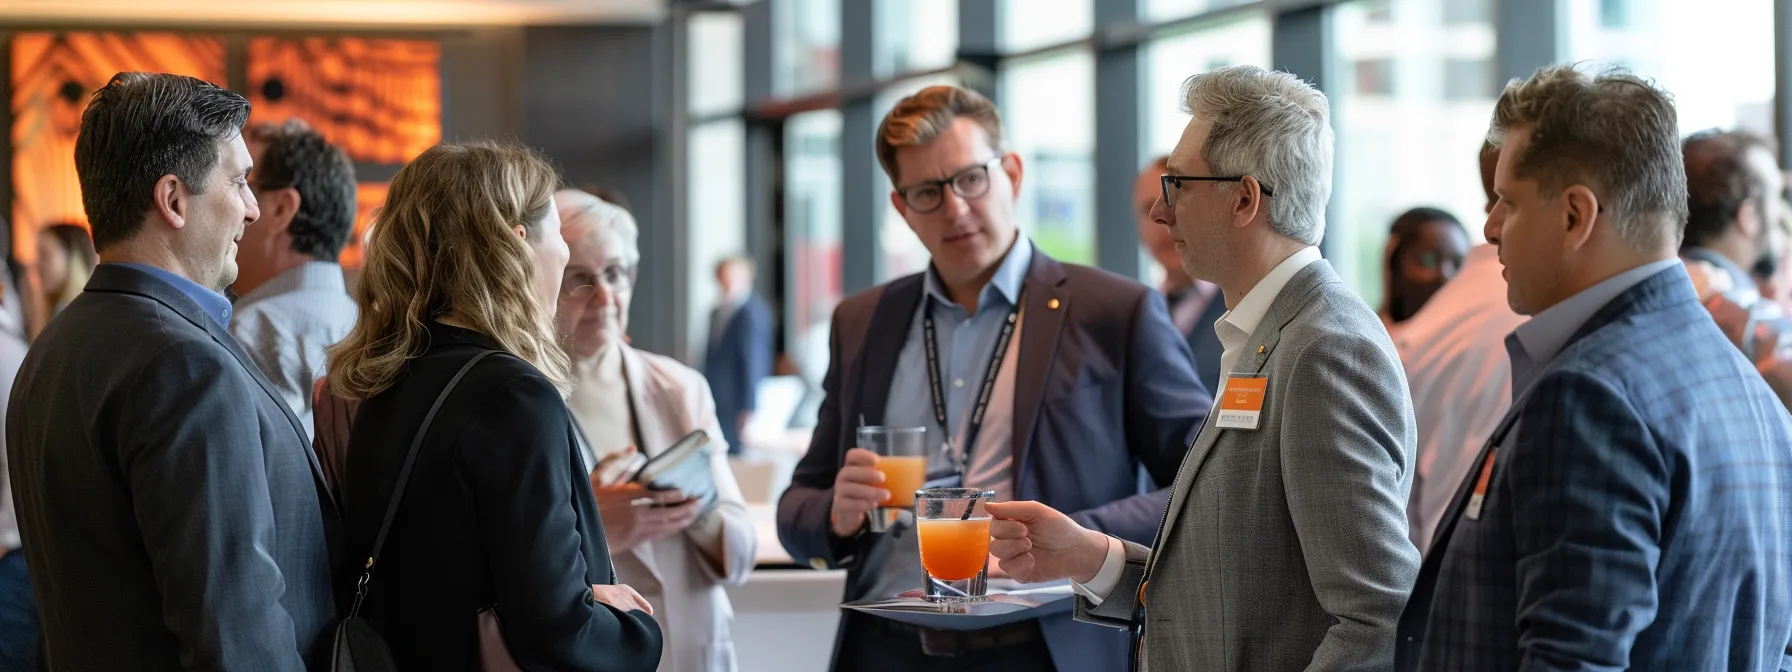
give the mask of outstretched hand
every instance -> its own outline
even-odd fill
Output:
[[[1000,568],[1021,583],[1033,583],[1069,578],[1079,583],[1086,583],[1094,578],[1106,558],[1109,540],[1106,535],[1083,527],[1064,514],[1037,502],[1017,501],[1004,503],[990,503],[985,506],[991,517],[991,554],[997,559]]]

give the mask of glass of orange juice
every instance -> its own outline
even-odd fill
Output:
[[[900,512],[913,506],[915,492],[923,487],[926,480],[927,464],[925,449],[926,428],[922,427],[861,427],[858,431],[858,446],[879,455],[876,467],[885,477],[883,486],[891,495],[885,506],[871,515],[869,532],[879,533],[887,531]]]
[[[949,603],[982,601],[986,598],[991,519],[984,509],[984,503],[994,496],[994,491],[962,488],[923,489],[914,494],[920,557],[925,576],[924,595],[928,601]]]

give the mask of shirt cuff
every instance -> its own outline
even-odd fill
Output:
[[[1073,590],[1090,601],[1092,605],[1099,606],[1116,587],[1124,569],[1126,558],[1124,545],[1114,537],[1109,536],[1106,556],[1100,568],[1093,578],[1086,584],[1071,581]]]

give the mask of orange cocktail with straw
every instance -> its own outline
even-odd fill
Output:
[[[985,599],[987,588],[987,569],[990,540],[989,533],[990,519],[983,505],[994,496],[994,491],[962,488],[936,488],[915,492],[915,511],[917,523],[919,553],[925,576],[924,595],[931,602],[971,602]]]

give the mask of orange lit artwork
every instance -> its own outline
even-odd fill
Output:
[[[249,40],[246,70],[254,120],[278,123],[290,118],[300,118],[347,152],[356,162],[394,165],[405,163],[441,140],[440,45],[430,41],[336,37],[259,37]]]
[[[357,269],[362,265],[365,236],[376,210],[384,204],[390,183],[372,183],[362,182],[357,185],[357,214],[353,233],[339,256],[339,262],[344,268]]]
[[[91,93],[121,71],[154,71],[189,75],[222,85],[226,77],[224,41],[215,37],[148,32],[19,32],[12,35],[12,127],[14,196],[12,218],[15,256],[29,265],[34,260],[36,232],[44,226],[64,222],[86,225],[72,156],[82,114]]]

